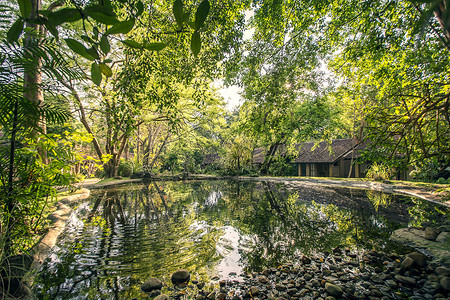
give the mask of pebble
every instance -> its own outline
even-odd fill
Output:
[[[409,253],[408,256],[409,258],[413,259],[414,263],[418,265],[419,267],[423,267],[425,266],[427,261],[427,257],[423,254],[418,252],[411,252],[413,253]]]
[[[410,277],[399,275],[395,275],[395,279],[399,282],[403,284],[411,285],[415,285],[416,283],[416,279]]]
[[[441,232],[436,239],[437,242],[443,243],[447,243],[450,239],[450,232]]]
[[[149,293],[153,291],[154,290],[161,290],[163,285],[162,281],[156,278],[150,278],[141,285],[141,290],[145,292],[145,293]]]
[[[425,239],[433,241],[435,241],[438,235],[438,234],[434,228],[432,227],[426,227],[425,230]]]
[[[325,289],[328,294],[332,296],[338,296],[342,295],[343,291],[342,288],[337,285],[332,284],[327,282],[325,285]]]
[[[254,286],[252,286],[249,291],[250,294],[253,298],[253,296],[257,296],[260,292],[258,287]]]
[[[268,268],[259,273],[248,273],[239,281],[224,280],[216,276],[213,283],[208,283],[206,290],[202,290],[206,283],[194,281],[192,286],[188,286],[182,290],[169,287],[168,295],[172,298],[177,297],[202,300],[211,299],[228,299],[235,300],[252,299],[256,300],[271,299],[305,299],[318,300],[347,298],[352,299],[391,299],[397,297],[415,299],[449,299],[450,280],[448,267],[436,266],[431,263],[427,263],[427,257],[419,252],[414,252],[404,256],[390,255],[375,251],[363,254],[368,262],[361,264],[359,258],[357,264],[352,264],[355,260],[346,249],[328,255],[321,253],[310,256],[300,256],[295,264],[284,264],[276,268]],[[340,263],[335,258],[335,253],[339,253]],[[154,290],[160,297],[165,295],[159,295],[161,290]],[[409,262],[405,268],[405,261]],[[155,292],[152,297],[158,296]],[[159,298],[163,300],[167,298]]]
[[[440,284],[444,290],[450,291],[450,277],[444,276],[446,277],[441,278],[440,283]]]
[[[412,265],[413,267],[414,261],[412,258],[408,257],[407,257],[403,260],[402,264],[402,268],[405,269],[407,269],[411,267]]]
[[[441,275],[447,276],[450,275],[450,269],[447,268],[443,266],[440,266],[435,269],[436,274]]]

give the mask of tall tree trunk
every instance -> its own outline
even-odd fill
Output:
[[[27,68],[24,74],[24,97],[29,100],[38,104],[39,105],[43,103],[44,99],[42,87],[42,59],[39,57],[35,57],[35,62],[34,66]],[[42,0],[31,0],[32,5],[32,9],[28,19],[29,20],[26,24],[27,29],[32,29],[26,36],[24,40],[24,49],[34,47],[39,43],[42,38],[38,37],[45,34],[44,27],[34,22],[38,17],[39,10],[42,10]],[[47,153],[40,147],[38,147],[38,153],[44,163],[48,163]],[[40,131],[44,134],[46,134],[46,129],[45,116],[39,122],[38,126]],[[34,131],[33,135],[37,135],[39,133]]]
[[[128,162],[129,148],[129,142],[127,138],[126,142],[124,154],[125,156],[125,161]]]
[[[261,173],[264,175],[266,175],[276,153],[277,149],[280,144],[280,142],[276,142],[272,145],[271,145],[264,159],[264,161],[261,169]]]
[[[155,164],[160,155],[166,144],[171,134],[170,135],[170,131],[169,131],[166,136],[163,142],[156,153],[155,154],[152,160],[152,161],[149,166],[149,170],[151,170]]]
[[[16,204],[13,196],[14,188],[13,184],[15,163],[16,136],[17,131],[18,105],[17,100],[14,105],[13,116],[13,121],[11,134],[10,145],[10,156],[8,170],[8,189],[6,203],[6,225],[4,247],[4,253],[8,256],[12,255],[11,251],[12,243],[12,234],[14,226],[14,208]]]
[[[436,8],[434,12],[434,14],[440,26],[444,36],[445,36],[445,40],[447,43],[447,48],[449,48],[450,46],[450,23],[449,25],[447,21],[446,23],[445,17],[448,13],[450,11],[450,7],[447,7],[450,5],[450,1],[446,0],[442,0],[440,4],[436,6]]]
[[[140,125],[137,126],[137,130],[136,147],[136,153],[135,151],[136,159],[136,164],[139,164],[140,160],[140,149],[141,151],[140,146]]]

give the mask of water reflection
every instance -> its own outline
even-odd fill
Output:
[[[374,207],[376,211],[378,211],[379,206],[387,208],[391,203],[391,195],[383,193],[384,192],[373,190],[368,190],[366,193],[368,199],[370,200]]]
[[[94,193],[90,201],[79,206],[77,215],[73,215],[69,226],[59,244],[59,248],[44,267],[45,272],[41,272],[36,290],[40,298],[75,299],[89,298],[122,299],[145,296],[139,290],[140,284],[149,277],[157,277],[169,283],[169,275],[178,268],[185,268],[193,273],[193,279],[206,280],[214,276],[236,279],[243,270],[259,270],[267,266],[275,266],[286,260],[293,260],[301,253],[328,251],[337,246],[347,245],[352,247],[373,248],[394,248],[387,239],[393,230],[405,226],[410,222],[424,222],[443,214],[432,207],[433,214],[422,214],[423,201],[392,197],[388,206],[382,196],[368,198],[365,191],[301,186],[288,188],[284,185],[265,182],[209,181],[191,183],[153,182],[147,185],[132,185],[117,189],[110,189]]]

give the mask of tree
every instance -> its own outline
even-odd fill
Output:
[[[262,1],[255,5],[253,17],[249,23],[255,30],[253,35],[244,48],[247,51],[237,52],[240,65],[228,70],[228,81],[237,83],[244,88],[243,96],[246,101],[241,108],[241,131],[256,137],[260,146],[265,146],[267,150],[261,172],[267,173],[276,153],[281,153],[279,146],[288,144],[292,145],[296,143],[312,139],[330,139],[340,135],[339,129],[340,123],[333,99],[328,95],[334,84],[321,69],[321,64],[327,57],[326,49],[322,46],[324,35],[319,33],[323,26],[316,15],[307,20],[308,13],[312,9],[303,3],[278,1]]]
[[[445,1],[435,1],[429,4],[418,4],[419,1],[381,2],[374,1],[369,4],[359,4],[347,0],[343,9],[344,13],[338,14],[330,23],[330,39],[333,38],[331,32],[337,33],[334,39],[343,49],[334,59],[332,66],[343,79],[348,88],[355,96],[356,101],[364,107],[364,134],[373,146],[367,156],[370,160],[390,162],[392,166],[402,169],[411,164],[420,169],[433,162],[437,167],[435,176],[449,165],[449,127],[448,108],[449,104],[448,65],[448,27],[443,26],[444,11],[448,8]],[[344,7],[352,7],[351,11]]]
[[[156,134],[153,134],[153,138],[146,139],[155,146],[149,148],[153,153],[151,162],[147,169],[150,171],[157,161],[159,165],[164,164],[163,169],[175,170],[183,170],[187,172],[193,172],[199,170],[204,155],[210,151],[217,152],[220,141],[220,128],[224,125],[225,121],[223,117],[224,113],[224,105],[223,101],[219,100],[214,91],[205,92],[202,96],[200,103],[194,96],[196,90],[192,87],[179,86],[178,90],[180,97],[176,107],[155,113],[150,120],[144,122],[153,128],[158,128],[161,132],[159,145],[154,142]],[[204,89],[208,89],[210,85],[208,82]],[[166,159],[172,161],[169,163],[164,163]]]
[[[169,1],[162,1],[158,3],[150,2],[149,11],[144,13],[144,4],[140,1],[133,1],[112,3],[108,1],[93,2],[86,5],[78,2],[70,2],[61,9],[55,10],[61,3],[51,4],[48,9],[37,14],[37,8],[41,6],[40,1],[19,0],[19,5],[23,14],[14,24],[8,32],[8,40],[13,41],[18,40],[23,30],[25,20],[42,32],[50,31],[56,39],[59,35],[59,30],[71,37],[64,40],[67,45],[77,55],[75,59],[78,66],[85,66],[86,60],[90,62],[90,71],[85,72],[85,78],[91,80],[96,85],[102,87],[98,90],[104,105],[104,118],[106,125],[106,134],[105,150],[101,150],[100,140],[94,136],[93,143],[95,152],[100,160],[105,161],[105,169],[108,176],[114,176],[117,171],[117,166],[128,139],[136,123],[133,118],[130,110],[139,109],[139,104],[124,94],[113,92],[117,86],[107,83],[109,77],[113,76],[113,66],[121,62],[113,57],[114,61],[108,58],[108,54],[117,50],[117,43],[113,40],[119,40],[124,46],[135,49],[140,52],[144,50],[153,51],[159,51],[165,47],[167,43],[150,41],[141,35],[144,22],[150,26],[145,33],[154,30],[164,30],[161,21],[166,19],[164,27],[172,27],[174,20],[179,27],[179,31],[168,31],[162,35],[187,34],[193,32],[191,38],[191,49],[195,55],[199,54],[201,46],[200,30],[204,27],[210,8],[207,0],[201,2],[196,8],[194,16],[190,20],[181,1],[175,1],[171,6],[176,19],[167,18],[168,12],[155,9],[157,7],[167,7]],[[79,111],[81,120],[89,134],[93,134],[92,125],[87,120],[83,101],[79,94],[77,84],[69,79],[64,80],[60,79],[74,99]],[[31,74],[28,86],[39,92],[40,68],[40,63],[38,59],[35,68],[35,73]],[[124,34],[134,35],[134,39],[123,39]],[[39,98],[37,102],[42,102],[41,94],[35,93],[35,98]],[[160,40],[161,36],[155,38]]]
[[[61,123],[68,119],[69,113],[63,109],[44,103],[37,103],[25,96],[27,89],[24,77],[28,68],[33,68],[37,58],[41,63],[41,69],[47,76],[60,77],[73,76],[73,72],[68,69],[64,61],[55,49],[53,44],[45,43],[31,44],[25,49],[18,46],[4,43],[0,44],[0,56],[1,60],[0,71],[0,122],[1,130],[0,163],[2,167],[0,173],[0,188],[2,192],[1,218],[2,248],[1,257],[9,256],[29,245],[28,235],[37,230],[42,222],[42,213],[48,197],[52,195],[54,185],[66,185],[70,177],[66,164],[71,157],[66,147],[62,147],[56,140],[49,136],[40,136],[42,130],[40,123],[44,115],[49,123]],[[49,156],[50,162],[36,153],[36,149],[51,150],[53,155]],[[44,92],[47,86],[41,86]]]
[[[293,104],[282,104],[287,94],[282,87],[295,85],[292,90],[300,91],[311,90],[307,95],[333,97],[339,104],[340,95],[346,95],[346,101],[358,111],[358,115],[346,105],[337,105],[342,113],[348,113],[337,123],[351,127],[343,131],[370,140],[377,146],[369,157],[372,160],[389,160],[398,167],[421,162],[435,161],[441,171],[449,164],[448,157],[448,83],[448,8],[447,1],[363,1],[343,0],[312,1],[259,1],[254,6],[254,16],[249,25],[256,30],[244,53],[239,51],[238,64],[229,69],[230,82],[238,82],[246,88],[245,98],[259,101],[257,106],[266,105],[266,113],[274,111],[268,105],[272,102],[284,108]],[[338,80],[335,85],[317,80],[315,74],[321,70],[320,65],[326,63]],[[335,87],[340,87],[338,93],[329,94]],[[342,135],[342,131],[335,132],[334,136]],[[274,150],[269,148],[269,155]],[[261,116],[266,119],[264,111]],[[359,119],[355,123],[352,118]]]

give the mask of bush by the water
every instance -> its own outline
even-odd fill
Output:
[[[385,180],[389,180],[391,176],[392,172],[392,170],[387,166],[383,164],[373,163],[369,168],[366,175],[366,178],[378,181]]]
[[[125,177],[129,177],[133,174],[134,166],[133,162],[121,160],[119,165],[118,168],[118,172],[119,176]]]

